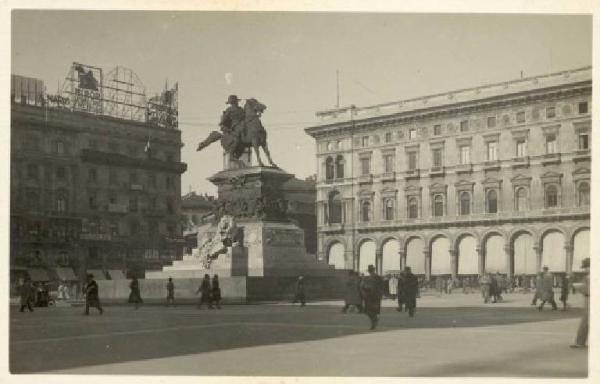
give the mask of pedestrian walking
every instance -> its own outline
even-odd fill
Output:
[[[567,311],[567,304],[569,293],[569,288],[570,282],[569,284],[569,279],[565,273],[561,278],[561,294],[559,299],[563,304],[563,311]]]
[[[294,297],[293,304],[297,303],[299,301],[301,304],[301,306],[305,306],[306,304],[305,288],[304,279],[302,275],[298,277],[298,279],[296,283],[295,295]]]
[[[171,277],[169,277],[166,285],[167,293],[167,306],[171,305],[175,306],[175,300],[174,295],[175,287],[173,281]]]
[[[20,299],[20,312],[24,312],[25,307],[31,312],[33,312],[32,304],[34,292],[33,287],[31,284],[31,280],[27,277],[19,287]]]
[[[436,287],[438,291],[440,297],[441,297],[444,291],[444,285],[442,277],[439,277],[439,275],[436,279]]]
[[[363,312],[362,299],[360,292],[360,280],[357,272],[350,270],[349,273],[348,280],[346,283],[346,288],[344,300],[345,304],[341,312],[346,313],[349,308],[353,307],[357,308],[359,312]]]
[[[498,272],[497,272],[495,277],[496,285],[494,300],[496,302],[501,302],[503,299],[502,294],[503,292],[506,288],[506,281],[502,275]]]
[[[403,296],[403,300],[409,313],[409,317],[414,317],[416,310],[416,299],[418,295],[419,289],[419,283],[417,277],[412,273],[411,268],[407,266],[403,272],[403,277],[401,281],[401,291]]]
[[[212,301],[215,305],[217,309],[221,309],[220,303],[221,299],[221,292],[218,275],[216,273],[213,277],[212,281],[211,292],[211,299]]]
[[[545,303],[548,302],[552,305],[552,310],[557,310],[557,305],[554,298],[554,292],[553,288],[554,284],[554,280],[553,276],[549,271],[547,266],[543,266],[542,289],[542,294],[541,298],[542,302],[538,309],[540,311],[542,311]]]
[[[396,298],[398,294],[397,287],[398,289],[398,278],[395,274],[391,276],[389,280],[389,291],[392,298],[392,299],[396,299]]]
[[[584,270],[583,282],[579,283],[574,283],[573,287],[584,295],[584,309],[577,332],[575,344],[569,346],[572,348],[585,348],[588,336],[589,326],[589,294],[590,296],[589,287],[590,283],[589,278],[590,258],[585,258],[582,262],[581,268]]]
[[[201,309],[202,304],[206,303],[209,309],[213,309],[211,301],[211,291],[210,276],[207,274],[205,274],[200,286],[197,291],[196,294],[200,293],[201,294],[199,302],[197,306],[198,309]]]
[[[129,297],[128,302],[134,304],[136,311],[139,307],[139,306],[142,302],[142,300],[140,292],[139,282],[136,276],[133,276],[130,285],[130,293]]]
[[[102,315],[104,311],[101,305],[99,298],[99,289],[97,284],[94,278],[93,274],[87,274],[87,282],[84,287],[85,299],[86,299],[85,306],[85,310],[84,315],[89,315],[89,308],[92,307],[96,308]]]
[[[371,323],[371,330],[375,329],[379,321],[378,315],[380,314],[381,302],[383,294],[383,282],[380,276],[375,273],[375,267],[372,265],[368,265],[368,271],[369,275],[364,278],[361,283],[361,291],[365,301],[365,312],[369,318]]]
[[[490,297],[492,280],[490,274],[488,273],[484,273],[481,277],[479,282],[481,289],[481,293],[484,300],[484,303],[488,304]]]
[[[397,291],[397,295],[398,304],[397,311],[402,312],[405,304],[406,304],[405,298],[404,287],[404,283],[405,273],[406,272],[402,271],[398,280]]]
[[[537,305],[537,301],[542,299],[543,291],[543,274],[542,272],[538,272],[536,276],[534,290],[535,288],[534,296],[531,305]]]

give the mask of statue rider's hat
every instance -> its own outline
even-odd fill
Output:
[[[235,95],[230,95],[227,100],[226,104],[234,104],[232,103],[237,102],[241,100]]]

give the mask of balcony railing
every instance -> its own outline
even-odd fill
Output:
[[[359,176],[358,181],[361,184],[367,184],[372,183],[372,179],[373,180],[372,174],[366,174],[368,175],[363,175]]]
[[[512,159],[511,167],[515,168],[528,167],[529,165],[529,158],[528,156],[524,156],[522,157],[517,157]]]
[[[590,149],[580,149],[578,150],[577,150],[573,157],[573,161],[575,162],[590,161],[591,159],[591,154]]]
[[[410,169],[405,172],[405,179],[418,178],[420,177],[420,170],[418,169]]]
[[[436,167],[432,167],[429,172],[430,176],[443,176],[445,171],[444,167],[442,166],[438,166]]]
[[[381,180],[384,181],[394,181],[396,177],[396,175],[394,171],[390,171],[392,172],[386,172],[381,175]]]
[[[472,171],[472,164],[458,164],[457,166],[456,164],[455,171],[457,173],[471,173]]]
[[[559,153],[551,153],[543,155],[542,160],[542,164],[545,165],[557,164],[561,162],[561,154]]]
[[[490,161],[486,161],[483,165],[484,170],[488,171],[495,170],[499,170],[501,167],[500,161],[498,160],[488,160]]]

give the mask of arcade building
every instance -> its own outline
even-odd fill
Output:
[[[380,274],[395,273],[408,265],[418,275],[427,280],[440,276],[458,278],[499,272],[510,277],[532,276],[544,266],[557,275],[578,272],[582,259],[590,256],[591,96],[592,92],[591,67],[582,68],[366,107],[348,107],[318,112],[320,123],[305,130],[317,142],[317,175],[318,257],[335,266],[365,272],[369,264],[374,264]]]

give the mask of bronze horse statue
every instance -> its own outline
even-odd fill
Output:
[[[223,132],[212,131],[207,138],[198,145],[197,151],[200,151],[214,142],[221,140],[221,144],[223,148],[240,167],[244,166],[243,162],[239,160],[243,153],[249,148],[253,148],[256,155],[259,166],[264,166],[259,151],[259,146],[263,149],[271,166],[276,167],[271,158],[267,143],[267,133],[261,122],[260,117],[267,107],[253,98],[248,98],[244,105],[244,123],[237,126],[230,131],[224,129]]]

